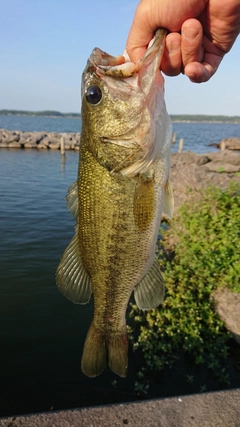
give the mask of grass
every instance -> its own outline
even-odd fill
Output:
[[[129,314],[131,321],[130,335],[133,341],[134,351],[138,351],[143,359],[142,367],[139,371],[135,389],[141,393],[147,392],[148,384],[146,378],[149,373],[155,375],[167,368],[174,366],[181,355],[191,361],[192,367],[205,367],[209,373],[213,377],[221,384],[229,384],[229,375],[227,361],[229,357],[229,342],[230,334],[215,312],[213,301],[211,297],[213,291],[218,287],[226,287],[235,292],[240,292],[240,189],[237,184],[231,183],[227,190],[221,190],[217,188],[209,188],[204,191],[192,192],[190,199],[180,209],[171,222],[163,237],[158,243],[157,256],[164,275],[166,290],[165,302],[159,308],[146,312],[141,312],[134,303]],[[189,382],[194,382],[194,375],[186,373]]]

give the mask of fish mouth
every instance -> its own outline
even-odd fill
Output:
[[[167,30],[163,28],[159,28],[156,32],[154,37],[149,44],[148,48],[143,57],[135,63],[130,61],[125,50],[124,55],[116,56],[112,56],[98,48],[95,48],[92,52],[89,59],[90,63],[94,66],[95,72],[99,77],[103,76],[107,76],[122,79],[131,77],[137,74],[143,68],[148,67],[149,63],[150,65],[157,56],[158,62],[157,68],[159,68],[163,52],[164,51],[165,39],[167,32]]]

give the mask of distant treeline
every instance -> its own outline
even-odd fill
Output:
[[[240,123],[240,116],[236,116],[214,115],[191,115],[186,114],[182,115],[170,115],[173,122],[215,122],[236,123]],[[14,110],[10,110],[4,109],[0,111],[0,115],[20,115],[50,117],[80,118],[80,113],[63,113],[56,111],[51,111],[49,110],[32,112],[34,111]]]
[[[55,117],[66,117],[79,118],[81,114],[77,113],[63,113],[56,111],[49,110],[43,111],[34,111],[16,110],[12,110],[2,109],[4,110],[0,110],[0,115],[19,115],[30,116]]]
[[[215,115],[189,115],[185,114],[187,115],[170,115],[172,120],[173,121],[178,122],[216,122],[235,123],[240,123],[240,116],[235,116]]]

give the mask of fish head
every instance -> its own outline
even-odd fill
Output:
[[[126,52],[121,56],[112,56],[98,48],[93,49],[82,77],[82,131],[83,139],[81,143],[86,143],[89,149],[101,164],[112,172],[120,172],[126,175],[134,175],[146,169],[153,160],[157,150],[153,148],[156,134],[156,122],[159,118],[160,110],[165,113],[164,92],[164,80],[159,68],[164,48],[166,32],[164,29],[158,29],[145,54],[137,63],[131,62]]]

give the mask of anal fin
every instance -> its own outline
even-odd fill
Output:
[[[150,269],[137,286],[134,290],[134,294],[135,300],[139,308],[143,310],[146,310],[155,308],[163,302],[165,293],[164,281],[161,272],[157,259],[155,259]]]

